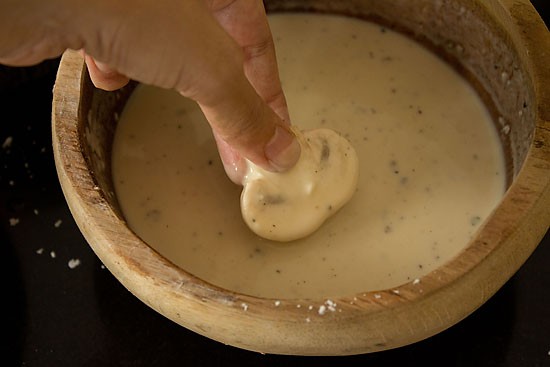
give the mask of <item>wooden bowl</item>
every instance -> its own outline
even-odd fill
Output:
[[[340,310],[320,316],[296,305],[323,305],[327,299],[286,299],[276,308],[273,300],[238,294],[209,284],[179,268],[153,250],[128,228],[114,194],[110,168],[111,146],[118,117],[135,84],[115,92],[104,92],[93,87],[81,58],[77,53],[68,51],[62,58],[54,90],[53,105],[53,145],[60,182],[72,213],[83,234],[99,258],[126,288],[146,304],[180,325],[220,342],[246,349],[266,353],[304,355],[344,355],[374,352],[410,344],[440,332],[463,319],[484,303],[514,274],[536,247],[548,228],[550,219],[550,34],[529,0],[452,0],[382,1],[275,0],[266,2],[268,11],[314,11],[344,14],[377,21],[405,32],[431,47],[456,66],[473,84],[484,98],[491,111],[506,153],[508,188],[506,194],[476,236],[456,258],[423,277],[420,284],[407,283],[391,290],[361,293],[332,299]]]

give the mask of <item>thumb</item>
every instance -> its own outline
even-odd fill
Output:
[[[224,166],[229,177],[236,183],[241,183],[246,170],[244,157],[259,166],[267,170],[277,172],[283,172],[294,166],[300,155],[300,146],[288,123],[283,121],[259,96],[243,74],[241,82],[237,88],[232,82],[231,88],[219,88],[216,99],[220,103],[210,104],[205,104],[198,101],[200,107],[212,127]],[[220,93],[220,89],[227,91]]]

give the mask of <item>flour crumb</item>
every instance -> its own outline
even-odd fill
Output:
[[[274,303],[276,307],[280,306],[281,302],[282,301],[276,300]]]
[[[50,252],[50,257],[52,258],[56,258],[56,253],[53,251]]]
[[[7,148],[11,147],[13,141],[13,137],[12,136],[8,136],[4,141],[2,145],[3,150],[4,149],[8,149]]]
[[[318,314],[322,316],[323,315],[324,315],[326,311],[326,307],[325,305],[321,305],[318,310]]]
[[[54,223],[54,227],[57,228],[59,228],[61,226],[62,222],[62,221],[63,220],[59,219]]]
[[[376,299],[380,299],[382,296],[379,294],[374,294],[374,298]]]
[[[311,320],[308,316],[305,320],[308,324]]]
[[[68,267],[71,269],[73,269],[79,266],[81,263],[80,259],[70,259],[68,262]]]
[[[411,283],[414,285],[416,285],[420,283],[420,280],[421,279],[417,278]]]
[[[9,183],[8,181],[9,186],[14,186],[15,185],[15,181],[13,180],[9,180]]]
[[[38,209],[34,209],[33,212],[35,215],[38,215],[39,213]]]
[[[101,264],[100,268],[103,269],[105,269],[105,265],[103,264]]]
[[[40,255],[43,254],[44,250],[43,248],[40,248],[36,250],[36,254]]]
[[[20,222],[19,218],[9,218],[9,223],[11,227],[15,226]]]
[[[326,300],[325,304],[327,307],[329,311],[334,312],[336,309],[336,303],[329,299],[327,300]]]
[[[397,289],[391,291],[395,294],[400,294],[400,291]]]
[[[245,303],[241,303],[241,307],[242,307],[244,311],[247,311],[249,306]]]

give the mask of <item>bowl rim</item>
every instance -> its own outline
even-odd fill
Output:
[[[332,330],[338,335],[356,334],[360,325],[385,326],[389,331],[367,337],[372,344],[367,351],[383,350],[407,344],[406,333],[414,334],[417,340],[430,336],[463,319],[485,302],[514,274],[534,250],[548,228],[550,220],[550,110],[550,69],[546,66],[549,59],[543,50],[550,50],[550,34],[539,16],[534,22],[526,10],[512,7],[507,8],[518,27],[529,24],[531,37],[519,32],[526,49],[535,94],[536,110],[534,137],[522,167],[497,207],[479,230],[473,241],[453,259],[424,276],[390,289],[370,291],[332,299],[280,299],[255,297],[226,290],[206,282],[179,268],[151,248],[129,229],[113,210],[97,185],[80,148],[78,128],[81,86],[89,80],[82,56],[76,51],[67,50],[62,56],[53,92],[52,136],[55,163],[62,189],[70,209],[82,233],[98,257],[123,285],[146,304],[177,323],[210,338],[247,349],[280,354],[356,354],[358,349],[347,349],[337,342],[334,349],[317,350],[311,346],[282,349],[280,339],[293,330],[301,338]],[[281,329],[256,342],[235,332],[243,326],[255,336],[254,327],[264,330],[275,324]],[[219,330],[214,330],[204,321],[205,317],[220,325]],[[494,271],[501,261],[508,265],[504,271]],[[456,302],[466,303],[461,309],[451,306]],[[426,312],[432,312],[433,321],[426,321]],[[517,246],[517,241],[523,241],[524,246]],[[310,331],[302,331],[304,323]]]

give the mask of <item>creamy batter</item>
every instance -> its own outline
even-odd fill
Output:
[[[150,245],[180,267],[209,282],[239,292],[278,299],[290,298],[331,297],[393,287],[419,278],[456,256],[465,246],[499,201],[505,189],[505,172],[501,146],[487,111],[473,89],[450,67],[424,48],[407,38],[377,25],[354,19],[330,15],[278,14],[269,17],[276,44],[281,76],[293,124],[300,129],[329,128],[339,132],[351,142],[359,157],[360,173],[356,191],[350,201],[309,237],[283,244],[260,238],[246,226],[240,211],[240,187],[231,183],[224,173],[210,129],[196,105],[173,92],[141,85],[136,89],[121,116],[113,148],[113,176],[118,199],[131,228]]]
[[[324,221],[334,214],[349,201],[356,189],[358,178],[358,159],[355,151],[349,141],[333,130],[324,128],[303,131],[295,130],[301,149],[301,155],[295,166],[287,172],[281,173],[269,172],[247,160],[248,169],[243,181],[244,188],[241,197],[241,209],[245,222],[255,233],[264,238],[277,241],[292,241],[308,236],[320,227]]]

